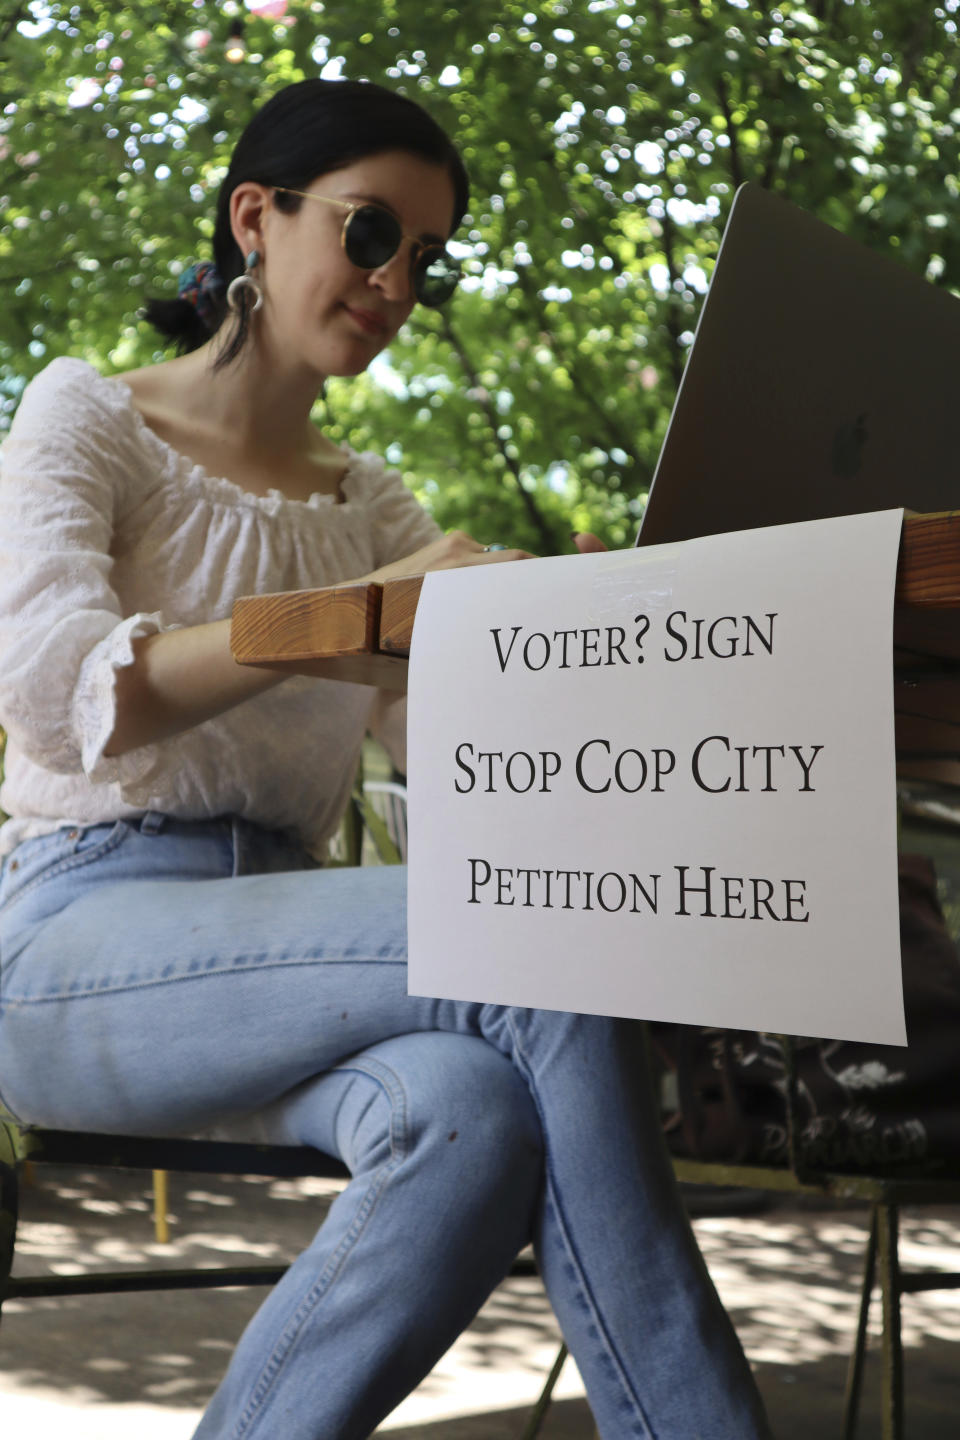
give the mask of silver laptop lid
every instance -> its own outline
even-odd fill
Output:
[[[669,425],[637,543],[646,545],[733,530],[903,506],[923,512],[960,508],[960,300],[761,189],[746,184],[737,192]]]

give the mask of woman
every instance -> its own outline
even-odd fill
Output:
[[[359,374],[390,341],[417,302],[440,304],[455,281],[442,245],[466,210],[466,174],[449,141],[415,104],[374,86],[315,81],[287,88],[262,108],[240,140],[219,198],[214,271],[189,268],[179,301],[151,305],[150,314],[187,353],[116,379],[104,379],[79,360],[56,360],[27,389],[5,449],[0,502],[0,717],[9,734],[3,839],[0,1093],[22,1120],[65,1128],[172,1133],[257,1110],[271,1139],[315,1146],[345,1159],[353,1174],[315,1240],[251,1321],[197,1436],[359,1440],[411,1390],[467,1323],[529,1237],[604,1438],[748,1440],[767,1432],[752,1380],[679,1208],[635,1046],[613,1020],[407,997],[403,872],[315,869],[307,855],[336,827],[371,706],[364,689],[236,667],[229,650],[229,614],[236,595],[523,558],[520,551],[490,551],[466,535],[443,536],[382,462],[334,447],[309,421],[326,376]]]

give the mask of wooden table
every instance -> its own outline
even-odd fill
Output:
[[[895,705],[898,764],[902,774],[931,774],[930,761],[937,762],[936,778],[960,784],[960,515],[960,511],[906,517],[898,565],[894,625]],[[289,672],[369,684],[399,691],[406,689],[406,669],[422,575],[379,584],[369,583],[240,598],[234,606],[230,645],[237,663],[283,669]]]

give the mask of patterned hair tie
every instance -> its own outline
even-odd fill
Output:
[[[178,298],[186,300],[194,306],[200,319],[207,328],[212,330],[216,323],[224,288],[223,281],[215,264],[211,262],[198,262],[187,266],[180,275],[178,283]]]

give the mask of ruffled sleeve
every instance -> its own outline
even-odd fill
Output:
[[[23,754],[37,765],[61,773],[82,772],[95,781],[140,782],[155,765],[154,746],[109,759],[102,752],[115,724],[115,674],[133,661],[133,639],[168,628],[159,612],[124,616],[111,584],[113,539],[119,510],[137,498],[137,447],[130,436],[129,413],[113,390],[82,361],[56,360],[27,387],[0,459],[0,721]]]
[[[405,557],[439,537],[443,532],[404,483],[399,471],[386,467],[382,459],[371,452],[365,452],[357,458],[363,467],[366,486],[366,495],[375,555],[374,568]]]

